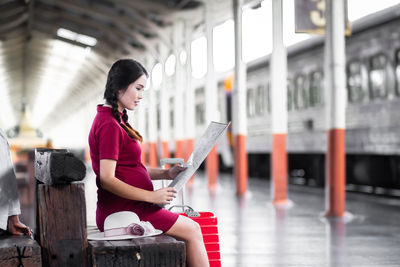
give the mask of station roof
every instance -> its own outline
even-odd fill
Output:
[[[94,87],[102,91],[104,87],[104,76],[110,66],[116,59],[129,57],[143,60],[143,55],[157,48],[157,44],[161,42],[169,46],[172,42],[170,34],[174,21],[190,19],[194,26],[203,24],[202,12],[204,5],[202,1],[192,0],[63,0],[0,0],[0,81],[2,85],[0,95],[9,96],[10,109],[18,123],[26,105],[31,109],[36,117],[48,114],[37,112],[37,105],[48,105],[40,102],[40,89],[46,93],[45,87],[51,87],[46,92],[51,94],[64,89],[56,103],[48,103],[56,112],[47,111],[53,115],[41,121],[43,125],[64,116],[81,105],[95,93],[90,89]],[[51,84],[44,85],[45,81],[44,76]],[[59,51],[58,46],[65,50]]]

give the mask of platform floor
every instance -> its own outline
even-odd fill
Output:
[[[271,204],[270,186],[268,181],[254,178],[249,180],[247,196],[239,198],[235,193],[235,183],[232,175],[220,174],[217,191],[209,191],[207,187],[207,181],[204,173],[198,172],[191,189],[186,190],[186,202],[198,211],[214,211],[218,218],[222,265],[228,267],[287,266],[400,266],[400,199],[387,198],[355,193],[347,193],[347,209],[350,214],[345,219],[327,220],[322,216],[324,209],[324,189],[294,185],[289,185],[289,197],[292,202],[291,207],[279,207]],[[87,190],[88,218],[88,224],[94,224],[95,190]],[[88,177],[87,182],[87,189],[95,187],[92,178]]]

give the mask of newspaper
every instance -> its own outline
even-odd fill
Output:
[[[178,192],[192,176],[199,167],[204,160],[215,145],[218,139],[222,134],[226,130],[230,123],[221,123],[212,121],[207,128],[205,132],[202,136],[196,143],[193,151],[188,160],[184,165],[187,169],[179,173],[175,179],[167,187],[174,187]]]

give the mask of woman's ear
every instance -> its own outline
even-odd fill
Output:
[[[117,98],[118,100],[122,97],[124,92],[122,90],[118,90],[117,93]]]

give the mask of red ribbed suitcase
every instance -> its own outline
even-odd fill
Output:
[[[200,226],[202,232],[203,238],[207,253],[210,265],[210,267],[221,267],[221,259],[219,241],[218,229],[217,218],[214,213],[210,212],[198,212],[200,216],[196,217],[191,216],[190,211],[187,213],[179,213],[182,215],[188,217],[197,222]]]

